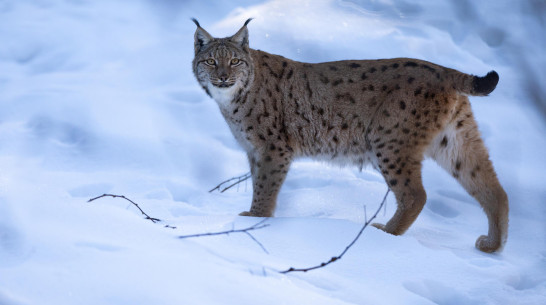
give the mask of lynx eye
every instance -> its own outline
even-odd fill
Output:
[[[237,58],[233,58],[231,61],[231,65],[238,65],[240,62],[241,61]]]
[[[207,64],[212,66],[216,64],[216,61],[212,58],[210,58],[206,60],[206,62]]]

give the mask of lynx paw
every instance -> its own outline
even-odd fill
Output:
[[[372,223],[372,226],[384,231],[385,231],[385,226],[384,224],[376,223]]]
[[[501,250],[502,246],[500,242],[500,240],[495,240],[485,235],[481,235],[476,241],[476,245],[475,243],[476,248],[483,252],[490,253],[495,252]]]
[[[243,216],[258,217],[273,217],[272,213],[266,214],[268,213],[259,213],[247,211],[239,213],[239,216]]]

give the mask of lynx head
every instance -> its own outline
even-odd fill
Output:
[[[193,71],[198,81],[205,91],[221,105],[227,104],[248,88],[254,77],[253,64],[250,54],[247,25],[252,19],[248,19],[237,33],[230,37],[222,38],[214,38],[206,31],[201,27],[197,20],[192,19],[197,26],[194,45],[195,49],[195,56],[193,62]]]

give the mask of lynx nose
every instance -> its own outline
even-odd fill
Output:
[[[229,77],[228,76],[227,71],[224,70],[226,69],[221,69],[218,74],[218,79],[223,83],[225,83]]]

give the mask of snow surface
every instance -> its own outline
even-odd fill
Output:
[[[437,1],[433,0],[273,1],[120,1],[52,0],[18,1],[1,0],[0,13],[0,305],[31,304],[507,304],[546,304],[546,247],[545,126],[535,102],[544,100],[546,77],[546,5],[540,1]],[[477,203],[452,178],[429,160],[424,165],[424,180],[429,202],[406,235],[395,237],[370,227],[343,259],[327,267],[306,273],[279,274],[278,270],[315,265],[341,252],[364,224],[364,205],[369,216],[378,206],[387,188],[380,175],[370,170],[342,169],[304,159],[294,163],[279,198],[276,217],[268,220],[269,227],[253,232],[268,253],[244,234],[180,240],[179,235],[243,228],[253,225],[258,219],[235,216],[249,207],[252,186],[243,184],[224,193],[206,192],[223,180],[248,172],[245,155],[237,145],[214,102],[200,89],[191,72],[194,25],[188,18],[196,17],[213,36],[232,35],[248,17],[256,18],[249,24],[251,47],[309,62],[349,59],[416,57],[481,76],[494,68],[501,76],[499,87],[488,97],[470,99],[497,173],[511,200],[509,241],[501,254],[484,254],[473,248],[476,237],[487,232],[487,220]],[[105,198],[87,204],[86,200],[104,193],[122,194],[137,202],[150,215],[164,220],[160,225],[144,219],[136,208],[123,199]],[[385,208],[376,221],[386,222],[395,210],[395,200],[390,194]],[[177,229],[163,228],[166,223]]]

